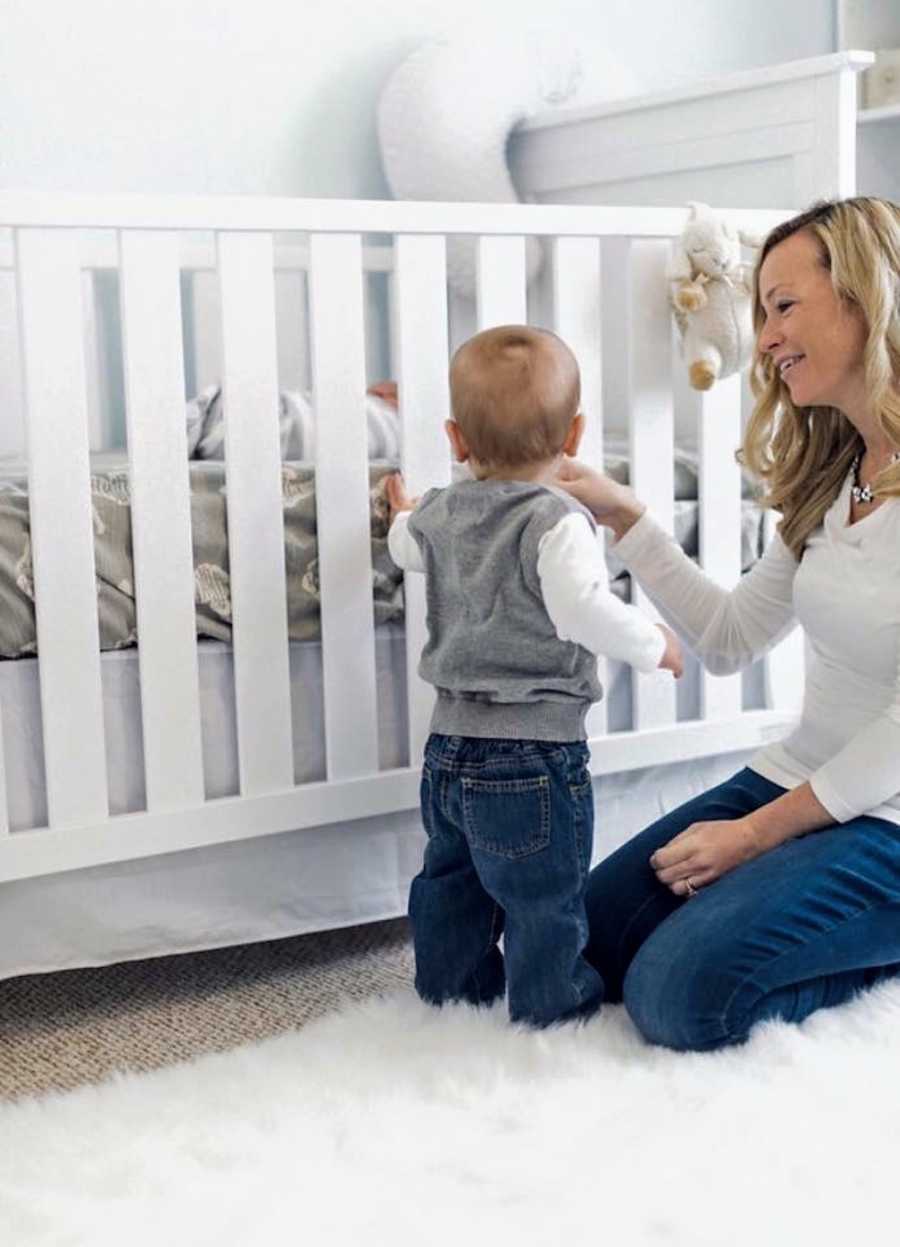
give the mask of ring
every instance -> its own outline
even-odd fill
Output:
[[[697,895],[698,889],[693,884],[690,877],[685,877],[684,883],[685,882],[687,891],[687,895],[689,898]]]

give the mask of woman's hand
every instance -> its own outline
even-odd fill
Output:
[[[660,881],[678,896],[692,895],[697,890],[713,882],[729,871],[761,854],[765,850],[749,817],[730,820],[699,822],[691,825],[651,856],[650,864]]]
[[[599,523],[613,529],[616,539],[621,538],[643,514],[645,508],[629,487],[620,484],[577,460],[566,457],[562,462],[557,477],[557,484],[568,492],[590,511]]]

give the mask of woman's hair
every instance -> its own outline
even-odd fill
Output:
[[[450,366],[450,391],[452,414],[463,434],[474,459],[493,468],[521,466],[550,459],[561,451],[573,418],[577,414],[580,401],[580,381],[578,365],[569,347],[553,332],[520,325],[497,326],[474,335],[456,351]]]
[[[828,271],[837,297],[861,311],[867,331],[863,358],[865,385],[879,423],[888,441],[900,450],[900,206],[885,200],[861,197],[818,204],[772,230],[761,248],[754,275],[753,307],[756,347],[751,372],[751,387],[756,400],[738,458],[764,485],[763,503],[782,512],[781,537],[799,560],[808,539],[840,491],[855,454],[864,452],[864,441],[848,418],[832,407],[796,407],[771,358],[760,350],[760,335],[765,318],[758,287],[762,263],[775,246],[802,230],[817,241],[822,267]],[[876,497],[900,497],[900,466],[897,462],[879,473],[872,485]]]

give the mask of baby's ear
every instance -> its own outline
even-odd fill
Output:
[[[461,429],[455,420],[450,419],[446,421],[444,426],[456,461],[460,463],[466,462],[470,457],[470,451]]]
[[[583,415],[580,411],[572,419],[562,448],[562,452],[569,457],[574,457],[577,453],[584,432],[585,420]]]

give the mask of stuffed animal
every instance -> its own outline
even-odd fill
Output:
[[[671,302],[679,332],[683,357],[688,366],[690,386],[698,390],[709,390],[717,380],[741,371],[749,362],[753,344],[751,266],[741,259],[741,246],[757,247],[759,239],[734,229],[703,203],[689,203],[690,215],[676,246],[668,268]]]

